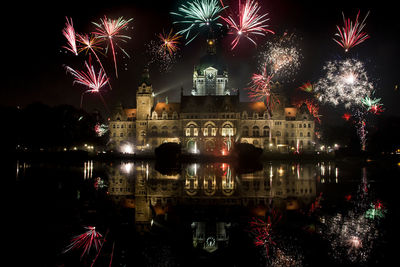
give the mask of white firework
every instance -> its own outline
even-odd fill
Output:
[[[323,69],[326,73],[315,85],[315,91],[317,94],[319,101],[335,105],[344,104],[345,107],[348,108],[362,104],[362,99],[370,95],[373,90],[373,84],[369,79],[363,62],[355,59],[347,59],[343,60],[328,61]]]

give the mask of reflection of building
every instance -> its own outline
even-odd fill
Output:
[[[193,232],[193,246],[202,248],[209,252],[213,252],[221,246],[226,246],[229,241],[228,229],[230,228],[230,223],[220,222],[211,223],[201,222],[193,222],[191,225]]]
[[[112,168],[109,173],[109,194],[113,199],[129,208],[135,208],[135,222],[141,229],[148,229],[153,217],[152,208],[155,215],[165,215],[169,212],[169,208],[179,205],[193,205],[206,207],[208,205],[219,205],[229,207],[240,206],[251,210],[258,214],[264,213],[271,205],[271,199],[275,208],[296,209],[306,206],[314,200],[316,195],[316,175],[314,165],[287,164],[266,164],[262,170],[244,174],[238,174],[226,163],[207,163],[200,164],[196,163],[185,165],[180,174],[170,175],[165,175],[158,172],[148,163],[124,163]],[[197,236],[197,243],[206,242]],[[294,200],[297,206],[291,204]]]
[[[192,95],[185,95],[181,92],[180,103],[160,102],[155,103],[155,93],[153,89],[148,70],[144,71],[136,93],[136,108],[123,108],[121,104],[116,107],[109,123],[110,135],[110,145],[117,148],[126,142],[135,144],[138,150],[155,148],[164,142],[173,142],[182,143],[184,148],[190,152],[215,153],[219,154],[225,153],[230,143],[234,141],[249,143],[267,150],[279,149],[286,152],[288,148],[299,150],[312,150],[314,146],[314,122],[305,105],[298,109],[294,107],[285,106],[285,100],[280,96],[281,104],[277,104],[271,114],[264,102],[240,102],[238,94],[232,94],[228,87],[228,72],[217,56],[214,40],[208,40],[208,52],[194,69]]]

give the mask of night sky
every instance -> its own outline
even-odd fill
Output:
[[[147,61],[145,55],[145,44],[156,39],[156,35],[164,30],[168,31],[172,26],[173,16],[168,13],[176,10],[181,1],[132,1],[88,2],[63,2],[56,1],[43,3],[35,2],[25,5],[16,2],[2,11],[5,17],[2,42],[3,66],[7,66],[1,92],[1,105],[23,107],[33,102],[41,102],[48,105],[70,104],[79,107],[80,97],[85,88],[79,84],[72,85],[73,79],[64,69],[63,64],[82,70],[85,58],[84,54],[77,57],[61,47],[67,44],[62,34],[66,16],[73,19],[76,33],[88,33],[95,28],[91,23],[106,15],[110,18],[124,17],[133,19],[132,28],[126,33],[133,38],[122,45],[132,58],[124,58],[120,52],[117,59],[119,70],[119,80],[112,74],[111,81],[113,90],[104,92],[103,96],[110,108],[120,101],[126,107],[135,105],[135,91],[142,71]],[[327,60],[338,59],[344,56],[344,50],[332,40],[335,33],[337,24],[342,25],[342,11],[353,20],[360,8],[362,19],[369,9],[365,30],[371,38],[350,51],[354,57],[366,63],[369,76],[374,82],[377,96],[382,98],[387,114],[400,115],[400,92],[395,90],[395,85],[399,83],[399,47],[398,35],[400,31],[397,8],[391,8],[386,5],[377,8],[339,5],[340,2],[326,1],[323,8],[296,1],[271,1],[261,1],[263,11],[269,12],[270,28],[280,34],[286,30],[297,34],[303,57],[301,67],[294,84],[298,86],[307,81],[315,82],[320,76],[322,67]],[[167,95],[170,102],[179,101],[180,89],[182,85],[188,95],[192,85],[193,67],[204,52],[205,38],[201,36],[180,50],[180,57],[170,73],[161,73],[156,67],[149,69],[155,92],[166,91],[158,97],[162,101]],[[227,62],[231,86],[241,89],[241,101],[248,101],[244,89],[250,80],[251,74],[257,70],[256,58],[257,50],[251,43],[243,39],[234,53],[230,51],[228,46],[231,36],[220,37],[219,43],[222,48],[218,51]],[[90,112],[97,108],[107,116],[104,106],[97,95],[85,95],[84,108]],[[102,62],[110,74],[114,71],[112,59],[109,57]],[[260,44],[270,39],[271,35],[257,39]],[[332,108],[326,108],[326,112],[336,111]],[[175,29],[181,29],[178,24]]]

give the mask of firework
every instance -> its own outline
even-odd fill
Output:
[[[197,37],[202,29],[206,28],[211,29],[214,27],[219,27],[223,25],[217,22],[217,20],[220,16],[219,17],[219,13],[227,7],[220,7],[218,0],[192,0],[186,4],[182,4],[178,9],[179,13],[174,12],[170,12],[170,14],[175,15],[181,18],[181,20],[175,21],[174,24],[180,24],[187,25],[187,27],[180,31],[176,33],[180,35],[185,35],[185,39],[190,39],[185,43],[187,44]],[[192,31],[196,31],[193,37],[189,38]]]
[[[73,83],[78,83],[83,85],[90,89],[83,92],[81,96],[80,108],[81,106],[82,108],[83,95],[86,93],[99,93],[101,88],[108,82],[108,79],[102,69],[101,68],[97,75],[94,69],[93,65],[91,65],[89,60],[89,65],[85,60],[85,67],[86,65],[87,72],[81,71],[77,71],[67,66],[66,68],[67,72],[71,73],[75,79]],[[102,97],[102,102],[106,105],[103,99]]]
[[[254,39],[253,35],[259,35],[264,36],[268,33],[275,33],[271,30],[267,28],[270,26],[265,23],[270,19],[265,17],[269,14],[259,14],[260,8],[259,4],[253,0],[246,0],[246,4],[242,5],[240,0],[239,1],[239,7],[238,14],[234,19],[233,16],[224,17],[220,17],[229,25],[230,29],[229,34],[235,35],[234,39],[231,43],[231,49],[233,50],[238,44],[241,37],[244,37],[251,41],[255,45],[257,45]]]
[[[301,85],[298,89],[305,92],[310,93],[313,91],[313,87],[312,83],[308,82],[304,83],[302,86]]]
[[[365,217],[369,219],[380,219],[384,218],[385,214],[387,210],[386,209],[379,200],[374,203],[371,203],[370,208],[365,213]]]
[[[263,246],[265,249],[266,255],[269,256],[269,252],[272,245],[273,246],[277,244],[273,241],[272,231],[273,233],[273,227],[280,221],[281,217],[282,216],[278,215],[273,209],[272,214],[267,217],[267,221],[265,221],[259,218],[252,218],[252,219],[249,223],[251,230],[250,228],[250,233],[254,239],[254,245],[257,246]]]
[[[374,99],[369,98],[368,96],[363,99],[362,98],[362,103],[366,109],[372,113],[377,115],[381,114],[384,110],[381,103],[380,102],[381,99],[380,98]]]
[[[83,249],[83,251],[81,255],[81,259],[83,257],[85,253],[88,254],[93,247],[97,252],[99,249],[104,241],[103,237],[100,233],[96,231],[96,227],[89,226],[84,228],[88,231],[80,235],[76,236],[72,238],[71,242],[64,251],[64,253],[65,253],[73,249]]]
[[[118,79],[118,75],[116,57],[114,45],[115,45],[128,57],[130,57],[127,52],[118,45],[117,41],[121,41],[126,42],[126,39],[131,39],[131,37],[126,35],[121,34],[122,31],[127,29],[129,22],[133,20],[132,18],[126,20],[121,17],[115,20],[108,19],[105,15],[104,18],[100,19],[100,23],[92,22],[97,28],[95,32],[93,32],[97,37],[109,41],[114,62],[116,76]]]
[[[164,32],[159,34],[159,37],[161,41],[161,46],[165,53],[168,52],[170,56],[172,55],[179,49],[177,45],[179,44],[178,39],[182,38],[181,37],[181,36],[177,34],[173,34],[172,30],[172,28],[167,36]]]
[[[175,63],[178,56],[177,52],[171,54],[166,52],[163,45],[160,45],[160,44],[159,40],[155,41],[156,40],[152,40],[147,44],[146,45],[146,53],[149,57],[148,62],[148,66],[154,64],[158,66],[160,72],[165,73],[170,72]]]
[[[354,23],[348,19],[345,18],[344,13],[342,13],[343,17],[344,25],[341,29],[338,25],[337,28],[338,32],[334,35],[340,39],[332,39],[346,50],[347,53],[349,49],[363,42],[370,37],[368,34],[362,31],[365,26],[365,21],[369,14],[369,11],[363,21],[359,24],[358,18],[359,20],[360,10],[357,15],[356,19]]]
[[[97,136],[101,137],[102,136],[108,131],[108,126],[107,124],[103,124],[97,123],[94,127],[95,133],[96,131]]]
[[[297,46],[297,42],[295,34],[288,34],[286,33],[282,36],[278,36],[272,41],[267,42],[262,51],[259,55],[259,61],[261,66],[268,65],[269,67],[269,71],[274,77],[276,79],[282,82],[286,80],[289,81],[293,79],[298,70],[300,66],[300,60],[302,57],[300,53],[300,50]]]
[[[319,101],[332,104],[336,106],[341,103],[347,108],[361,104],[362,99],[371,94],[373,88],[373,84],[369,79],[363,63],[355,59],[346,59],[327,62],[323,69],[326,73],[326,75],[320,79],[315,85],[314,89],[319,95]]]
[[[76,38],[75,31],[73,25],[72,18],[70,18],[70,22],[66,16],[66,22],[65,27],[62,31],[63,34],[67,40],[67,42],[68,46],[65,46],[63,47],[69,51],[70,51],[76,55],[78,55],[76,43]]]
[[[349,121],[352,116],[351,114],[347,113],[346,113],[341,117],[347,121]]]
[[[269,75],[267,71],[267,66],[265,65],[261,72],[261,74],[257,73],[253,73],[251,80],[250,87],[244,89],[248,91],[248,95],[252,101],[258,101],[263,100],[265,103],[270,113],[274,107],[275,103],[279,103],[279,101],[276,97],[271,90],[272,85],[273,85],[272,81],[273,75]]]

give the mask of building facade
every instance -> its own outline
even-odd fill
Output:
[[[314,137],[315,123],[305,104],[299,108],[288,105],[283,97],[279,96],[280,102],[271,113],[264,102],[240,102],[239,94],[234,94],[229,90],[228,75],[227,69],[217,56],[215,48],[215,40],[208,40],[208,47],[206,55],[200,59],[200,63],[194,68],[193,81],[193,87],[190,95],[184,95],[181,88],[181,101],[177,103],[163,102],[155,102],[154,92],[148,70],[144,70],[136,94],[136,108],[124,108],[121,104],[116,107],[109,121],[110,137],[110,148],[123,150],[125,145],[133,145],[136,151],[149,151],[166,142],[173,142],[180,143],[183,149],[192,153],[209,153],[217,155],[226,154],[235,142],[249,143],[268,151],[280,151],[284,152],[297,151],[313,151],[315,146]]]

